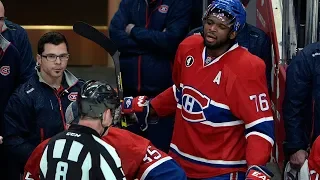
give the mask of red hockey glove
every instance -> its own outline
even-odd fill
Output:
[[[146,96],[139,96],[134,98],[132,97],[125,97],[122,106],[122,112],[125,114],[130,114],[138,112],[143,112],[143,108],[148,105],[148,97]]]
[[[269,171],[266,167],[262,166],[253,165],[249,167],[246,174],[246,180],[272,180],[270,179],[274,176],[272,172]]]
[[[145,96],[139,96],[134,98],[132,97],[125,97],[122,106],[122,113],[125,114],[135,114],[136,120],[140,126],[141,131],[145,131],[148,127],[149,106],[149,101],[147,97]]]

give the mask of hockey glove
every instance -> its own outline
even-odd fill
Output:
[[[272,172],[269,171],[266,167],[262,166],[253,165],[249,167],[246,174],[246,180],[272,180],[270,179],[274,176]]]
[[[135,118],[140,127],[141,130],[144,131],[148,128],[148,124],[149,108],[149,102],[148,97],[144,96],[139,96],[134,98],[132,97],[125,97],[122,106],[122,113],[125,114],[135,114]]]

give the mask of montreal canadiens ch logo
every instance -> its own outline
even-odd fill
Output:
[[[10,66],[2,66],[0,69],[0,74],[4,76],[6,76],[10,74]]]
[[[68,99],[71,101],[76,101],[78,94],[78,92],[72,92],[68,95]]]
[[[182,103],[182,114],[183,118],[187,121],[194,122],[201,122],[206,120],[203,110],[209,107],[210,101],[210,100],[206,95],[200,94],[202,93],[193,88],[188,86],[184,86],[183,90]]]
[[[159,12],[162,13],[167,13],[168,12],[169,6],[167,5],[161,5],[158,9]]]

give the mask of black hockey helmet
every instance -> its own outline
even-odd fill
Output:
[[[107,109],[111,110],[114,121],[117,121],[120,116],[120,99],[119,99],[116,91],[112,87],[112,86],[105,82],[92,80],[88,80],[81,88],[80,96],[78,96],[77,101],[69,105],[66,111],[66,122],[69,124],[74,123],[78,123],[80,116],[84,116],[92,118],[97,118],[102,120],[104,111]]]
[[[81,116],[85,116],[89,117],[102,119],[103,114],[106,109],[110,109],[114,116],[115,110],[115,109],[119,107],[120,105],[120,101],[115,90],[108,83],[99,81],[91,80],[89,81],[88,81],[82,86],[81,91],[79,103],[79,112]]]

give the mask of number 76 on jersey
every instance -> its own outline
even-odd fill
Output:
[[[258,95],[253,95],[249,96],[249,99],[255,102],[256,107],[256,111],[258,112],[261,111],[265,111],[269,110],[269,106],[266,93],[262,93]]]

